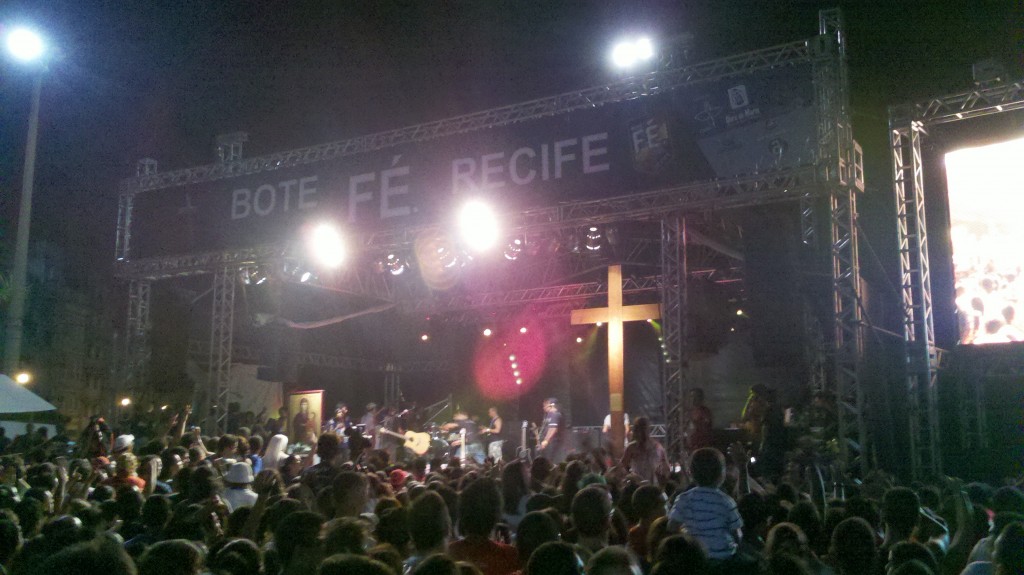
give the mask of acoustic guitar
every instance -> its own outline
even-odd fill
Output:
[[[381,428],[376,431],[405,440],[405,447],[412,451],[417,455],[423,455],[429,450],[431,438],[429,434],[424,432],[419,432],[407,431],[403,434]]]

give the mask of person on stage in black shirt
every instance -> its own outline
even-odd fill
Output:
[[[545,416],[541,425],[539,439],[538,449],[540,450],[540,454],[553,463],[558,462],[557,458],[560,454],[564,437],[564,432],[563,428],[564,424],[563,417],[558,408],[558,404],[556,398],[548,398],[544,403]]]

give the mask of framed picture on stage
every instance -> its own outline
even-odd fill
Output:
[[[288,422],[287,431],[291,444],[299,443],[311,446],[315,445],[321,428],[323,390],[310,390],[290,393],[288,399]]]

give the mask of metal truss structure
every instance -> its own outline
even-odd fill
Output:
[[[665,447],[672,461],[684,461],[684,441],[687,419],[684,403],[686,364],[688,296],[687,281],[686,218],[680,213],[666,215],[661,224],[662,256],[662,271],[664,278],[662,285],[662,335],[664,347],[663,388],[663,413],[666,430]]]
[[[234,318],[234,304],[236,288],[237,269],[232,267],[222,267],[214,271],[209,356],[209,380],[207,389],[213,392],[212,397],[208,397],[209,403],[199,403],[206,408],[199,413],[211,414],[216,433],[225,433],[228,413],[228,396],[232,358]]]
[[[565,203],[506,215],[509,233],[527,238],[570,232],[588,226],[634,221],[659,222],[662,230],[656,243],[630,248],[640,250],[659,245],[662,277],[632,278],[625,291],[659,293],[666,313],[666,441],[675,457],[682,453],[683,411],[680,406],[685,377],[687,244],[702,244],[697,234],[687,237],[688,224],[697,232],[697,214],[781,202],[800,202],[806,241],[815,240],[813,221],[829,222],[830,233],[820,259],[829,261],[833,300],[831,378],[850,424],[839,426],[843,434],[856,438],[862,451],[865,437],[858,374],[862,346],[855,192],[863,189],[860,152],[853,140],[849,122],[844,28],[838,9],[821,12],[818,36],[752,52],[632,77],[610,84],[404,128],[252,158],[241,158],[241,141],[222,155],[223,162],[167,172],[144,172],[122,182],[115,254],[117,274],[128,281],[154,281],[201,274],[214,274],[214,300],[209,359],[209,391],[218,424],[226,420],[224,396],[233,351],[231,346],[234,282],[240,270],[248,266],[278,264],[296,256],[290,245],[267,245],[227,251],[135,260],[130,256],[134,196],[170,188],[340,158],[380,149],[513,124],[668,92],[679,88],[785,66],[812,64],[818,114],[818,157],[806,165],[637,193],[624,189],[619,197]],[[599,283],[552,285],[547,271],[530,286],[477,290],[475,295],[443,295],[399,292],[391,279],[366,269],[352,269],[328,288],[395,302],[414,312],[440,312],[451,319],[479,317],[480,313],[505,313],[522,305],[537,304],[537,315],[564,315],[607,289]],[[356,238],[364,256],[396,248],[408,250],[418,236],[436,230],[435,224],[379,229]],[[705,238],[703,245],[712,247],[715,238]]]
[[[935,98],[904,106],[894,106],[889,109],[890,142],[893,166],[893,186],[896,200],[898,245],[900,260],[902,307],[912,473],[915,478],[935,476],[942,473],[937,386],[940,354],[935,342],[921,141],[930,126],[1017,110],[1024,109],[1024,82],[1018,81]],[[976,416],[983,404],[983,390],[970,386],[969,395],[960,402],[965,444],[973,436],[984,436],[984,417]]]
[[[124,345],[121,377],[124,383],[124,392],[127,397],[138,397],[137,393],[145,379],[145,371],[148,366],[151,351],[148,342],[150,323],[151,283],[147,280],[133,280],[129,282],[128,297],[127,323],[123,340]]]

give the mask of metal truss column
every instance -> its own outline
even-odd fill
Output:
[[[129,284],[127,317],[124,341],[122,375],[121,396],[139,402],[139,394],[142,389],[149,361],[150,351],[148,340],[150,320],[151,284],[149,280],[131,280]]]
[[[117,226],[117,231],[115,243],[115,260],[120,262],[128,260],[130,255],[130,245],[132,218],[134,203],[134,194],[128,191],[122,191],[119,197],[119,202]]]
[[[939,423],[937,387],[938,357],[935,343],[924,192],[923,170],[921,148],[922,125],[917,121],[901,124],[890,117],[890,141],[893,159],[894,189],[896,197],[901,299],[902,309],[911,460],[911,472],[914,479],[940,474],[942,469],[939,445]]]
[[[216,270],[213,280],[211,326],[209,361],[208,395],[210,404],[205,413],[212,414],[213,433],[221,434],[226,432],[228,409],[228,393],[232,360],[232,351],[234,316],[234,302],[238,269],[230,266]]]
[[[664,349],[663,403],[666,433],[665,444],[669,457],[673,461],[682,461],[685,455],[684,437],[686,421],[686,415],[683,403],[685,386],[687,317],[688,311],[687,288],[686,222],[682,212],[667,216],[662,220],[661,239],[662,248],[661,259],[663,277],[661,298],[662,302],[662,334]]]
[[[819,35],[812,50],[818,119],[819,174],[826,183],[822,190],[828,201],[828,251],[830,264],[832,311],[830,320],[832,335],[832,377],[837,404],[839,457],[848,468],[855,462],[851,450],[858,451],[860,459],[859,473],[867,472],[871,463],[866,425],[864,419],[864,398],[860,371],[864,350],[864,341],[857,229],[856,190],[863,190],[862,157],[853,138],[849,115],[849,94],[845,30],[842,12],[838,9],[822,10],[819,15]],[[813,242],[814,221],[805,214],[813,213],[812,202],[801,202],[803,240]]]
[[[850,187],[842,186],[831,191],[830,198],[831,258],[832,264],[833,342],[835,385],[838,412],[838,437],[841,460],[849,467],[854,463],[851,447],[860,454],[860,473],[866,473],[871,466],[867,429],[864,417],[865,400],[861,380],[860,368],[864,352],[864,341],[857,229],[856,193]]]
[[[384,407],[399,409],[402,397],[400,386],[400,374],[401,368],[397,365],[393,363],[387,363],[384,367]]]

